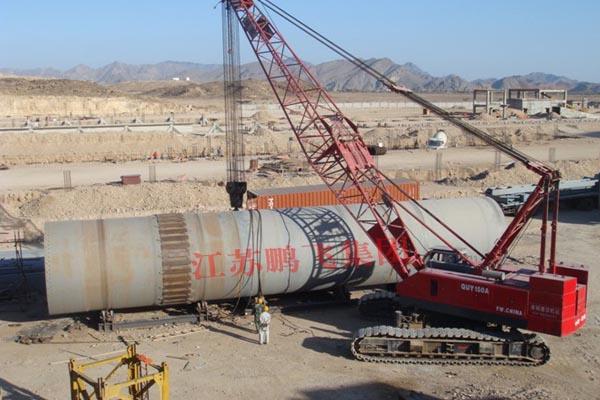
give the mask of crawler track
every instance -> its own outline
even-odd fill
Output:
[[[517,331],[509,333],[499,332],[481,332],[472,330],[456,328],[438,328],[404,329],[387,326],[376,326],[360,329],[352,340],[351,349],[352,353],[356,359],[369,362],[417,364],[468,364],[538,366],[547,362],[550,357],[550,350],[545,344],[542,338],[535,334],[525,334]]]

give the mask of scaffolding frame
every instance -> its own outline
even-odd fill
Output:
[[[149,389],[154,386],[158,386],[160,400],[169,400],[168,366],[164,361],[160,366],[152,364],[152,360],[137,352],[136,345],[132,344],[128,346],[125,354],[81,365],[72,357],[69,363],[69,368],[71,395],[71,400],[109,400],[114,399],[145,400],[149,399]],[[86,370],[97,367],[114,363],[118,364],[104,377],[92,378],[86,374]],[[121,367],[127,367],[127,380],[115,383],[109,382]],[[157,372],[148,375],[148,366]],[[127,389],[127,393],[123,393],[123,389]]]

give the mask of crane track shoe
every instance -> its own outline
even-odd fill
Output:
[[[377,292],[366,294],[359,299],[358,308],[361,317],[371,320],[389,319],[393,318],[395,310],[399,308],[398,300],[398,296],[394,293],[387,291],[377,291]]]

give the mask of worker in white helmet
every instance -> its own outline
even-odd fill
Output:
[[[264,306],[263,310],[259,318],[259,344],[268,344],[269,340],[269,332],[271,320],[271,316],[268,311],[270,307]]]

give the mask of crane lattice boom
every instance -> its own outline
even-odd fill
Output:
[[[292,50],[277,29],[256,6],[252,0],[229,0],[228,2],[236,13],[241,25],[280,104],[312,168],[335,194],[342,205],[348,205],[356,194],[348,194],[346,188],[355,187],[361,198],[360,207],[350,212],[399,274],[404,277],[408,276],[410,266],[421,267],[423,262],[399,214],[399,207],[385,187],[383,176],[376,167],[356,126],[345,116],[318,82],[303,62]],[[381,206],[375,206],[382,201]]]

